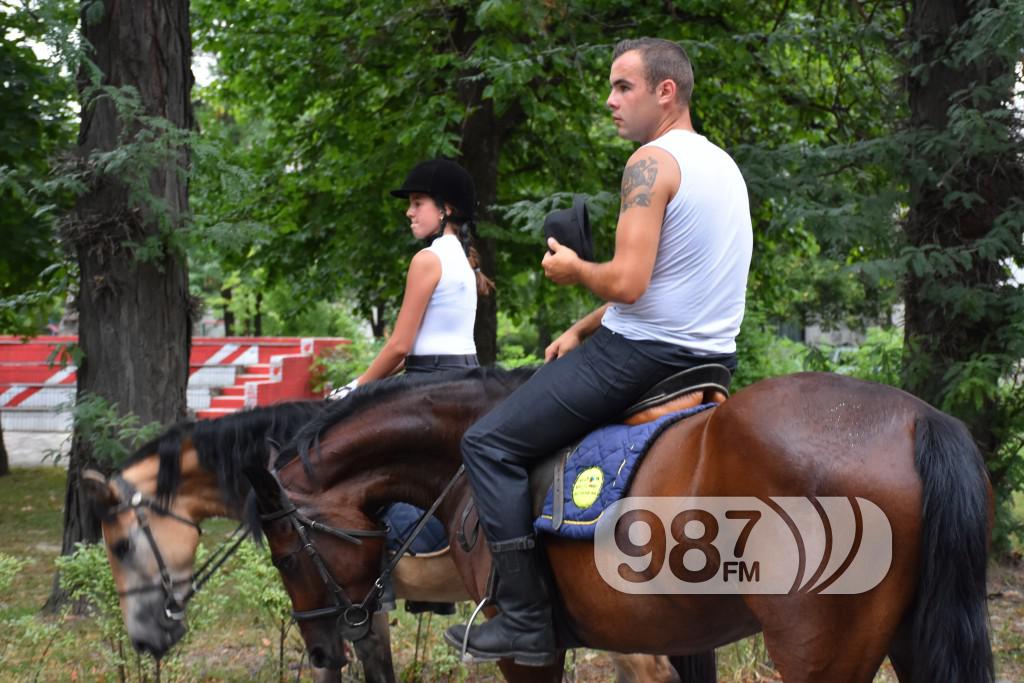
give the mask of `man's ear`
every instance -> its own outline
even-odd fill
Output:
[[[659,99],[659,100],[674,101],[676,98],[678,89],[676,83],[671,79],[665,79],[658,84],[656,88],[656,93]]]
[[[107,478],[97,470],[87,469],[82,471],[80,478],[81,490],[84,498],[92,508],[97,517],[103,518],[107,516],[111,508],[115,507],[119,502],[116,494]]]

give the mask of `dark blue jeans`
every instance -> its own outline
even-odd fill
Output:
[[[697,356],[682,347],[662,342],[629,340],[602,326],[577,349],[543,366],[534,376],[470,428],[462,440],[462,452],[485,535],[491,543],[514,539],[531,534],[533,530],[528,478],[529,468],[540,460],[621,414],[656,383],[680,371],[705,363],[720,363],[735,372],[736,354]]]

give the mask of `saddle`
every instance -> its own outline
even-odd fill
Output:
[[[664,416],[710,403],[721,404],[728,398],[731,374],[727,368],[719,364],[705,364],[688,369],[671,376],[655,385],[617,418],[609,422],[631,425],[639,425],[654,421]],[[565,462],[575,445],[571,445],[542,460],[530,471],[530,487],[533,514],[535,518],[541,514],[547,494],[553,485],[560,486],[563,479]],[[464,508],[458,534],[460,544],[468,551],[476,542],[478,534],[475,505],[471,503]]]
[[[706,364],[685,370],[669,377],[655,385],[619,417],[609,422],[636,425],[651,422],[665,415],[682,411],[707,403],[721,404],[728,398],[731,374],[727,368],[719,364]],[[544,459],[530,473],[531,500],[535,517],[540,514],[547,493],[553,484],[560,485],[566,459],[573,450],[572,445]]]

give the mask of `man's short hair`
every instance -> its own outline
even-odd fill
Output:
[[[657,84],[665,80],[672,80],[677,86],[677,100],[681,105],[688,106],[691,98],[694,82],[692,65],[684,49],[674,42],[658,38],[643,37],[636,39],[621,40],[615,47],[613,53],[613,61],[625,53],[636,50],[640,55],[644,64],[644,73],[649,89],[653,91]]]

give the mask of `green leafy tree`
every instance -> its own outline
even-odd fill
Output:
[[[1021,444],[1011,436],[1024,430],[1024,413],[1019,398],[1020,378],[1015,369],[1024,357],[1024,290],[1010,278],[1010,262],[1024,263],[1024,201],[1019,190],[1024,184],[1024,118],[1012,99],[1020,85],[1019,61],[1024,47],[1024,2],[916,1],[908,18],[907,86],[911,115],[907,173],[910,180],[910,210],[904,223],[907,246],[899,256],[905,268],[906,348],[903,381],[908,390],[964,419],[987,457],[996,487],[1003,487],[1009,458],[1022,458],[1021,452],[1008,452],[1005,447]],[[1017,391],[1007,393],[1000,384],[1010,381]]]
[[[0,214],[0,232],[6,240],[0,258],[0,332],[31,335],[43,331],[55,308],[54,301],[65,290],[53,287],[60,282],[51,266],[61,261],[54,235],[55,203],[65,198],[46,193],[43,189],[52,163],[58,154],[69,147],[72,139],[68,103],[71,98],[69,79],[61,77],[55,68],[35,55],[29,43],[41,41],[47,29],[45,18],[6,10],[0,12],[0,204],[5,208]]]
[[[734,155],[748,182],[756,245],[748,291],[748,322],[740,341],[746,382],[793,366],[766,335],[780,323],[867,326],[888,321],[892,307],[905,299],[907,318],[901,383],[922,397],[966,420],[988,454],[997,483],[1020,461],[1021,408],[1019,385],[1021,289],[1007,282],[1007,263],[1021,259],[1020,138],[1019,111],[1010,107],[1022,42],[1021,0],[895,3],[839,0],[665,4],[601,1],[582,5],[464,0],[436,3],[317,0],[299,5],[271,1],[196,0],[197,43],[218,57],[217,81],[203,93],[205,132],[234,142],[232,161],[249,174],[237,184],[249,201],[225,201],[232,175],[197,184],[210,230],[233,244],[205,257],[240,287],[291,292],[292,312],[322,300],[353,299],[379,335],[385,331],[401,290],[403,270],[413,249],[398,204],[386,194],[417,159],[438,154],[456,156],[475,174],[483,203],[484,266],[500,286],[496,300],[481,302],[476,339],[485,359],[494,359],[497,306],[517,326],[531,325],[535,355],[569,322],[597,303],[583,291],[554,287],[539,274],[540,226],[545,212],[568,204],[572,191],[589,195],[600,256],[610,257],[621,165],[633,146],[616,138],[603,106],[611,47],[620,38],[654,34],[683,43],[696,65],[693,117],[698,131]],[[876,378],[892,380],[887,365]]]
[[[34,54],[28,42],[42,40],[46,32],[60,26],[61,5],[50,9],[58,16],[43,17],[27,12],[14,12],[4,4],[0,12],[0,207],[0,233],[4,238],[4,247],[0,254],[0,333],[32,335],[44,330],[50,317],[55,317],[66,288],[66,275],[53,234],[56,205],[64,198],[63,193],[44,192],[50,163],[71,141],[70,115],[65,106],[70,96],[70,82]],[[8,457],[0,427],[0,477],[9,471]]]
[[[901,27],[893,9],[860,12],[848,3],[772,3],[756,7],[736,2],[678,8],[606,2],[581,7],[519,2],[365,3],[325,0],[290,7],[269,1],[244,3],[203,0],[195,3],[198,44],[218,57],[219,78],[203,96],[209,112],[205,130],[235,138],[239,164],[251,170],[249,202],[217,207],[218,188],[212,195],[213,224],[257,228],[251,239],[235,240],[245,257],[231,268],[262,269],[269,282],[290,281],[300,304],[349,292],[379,334],[396,304],[411,246],[397,203],[386,194],[416,159],[441,153],[459,157],[475,175],[484,207],[484,269],[497,276],[501,309],[540,328],[537,352],[580,311],[597,303],[585,294],[557,289],[536,275],[543,213],[568,203],[569,192],[583,192],[592,196],[600,253],[610,257],[618,173],[632,146],[616,138],[602,102],[613,40],[645,33],[683,41],[699,67],[695,112],[699,130],[734,153],[747,174],[759,228],[754,301],[799,318],[845,319],[867,308],[872,314],[891,300],[889,282],[872,282],[849,264],[886,254],[898,233],[891,220],[894,192],[882,189],[891,178],[887,163],[898,153],[871,143],[901,110],[894,57],[887,52]],[[489,302],[483,302],[478,320],[478,344],[491,359],[495,326]]]

